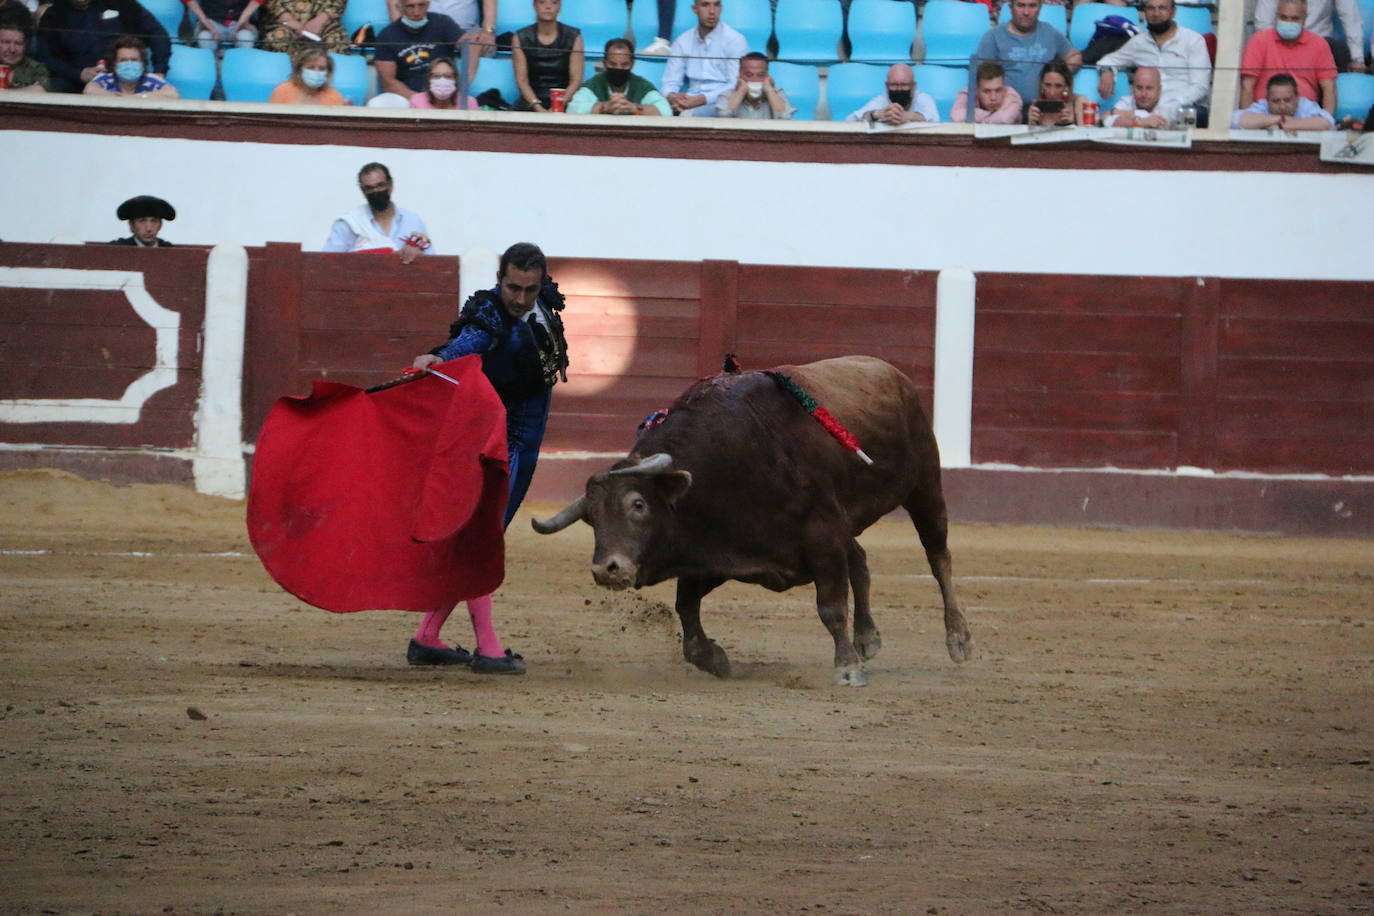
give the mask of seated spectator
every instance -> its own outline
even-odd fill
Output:
[[[320,42],[330,51],[341,52],[349,47],[350,41],[340,22],[346,6],[346,0],[265,0],[261,13],[262,36],[261,47],[270,51],[290,53]]]
[[[1105,127],[1120,127],[1167,128],[1172,123],[1174,111],[1165,108],[1162,102],[1162,79],[1158,69],[1151,67],[1138,67],[1131,76],[1131,96],[1123,96],[1103,120]]]
[[[1365,72],[1364,36],[1371,27],[1371,23],[1363,22],[1360,8],[1353,2],[1346,0],[1308,0],[1304,29],[1328,41],[1338,72]],[[1275,27],[1278,0],[1258,0],[1254,10],[1254,24],[1257,32]],[[1341,41],[1334,36],[1333,13],[1339,18],[1345,39]]]
[[[257,39],[259,31],[251,21],[262,4],[262,0],[184,0],[188,15],[196,23],[194,38],[199,47],[211,50],[217,49],[221,44],[239,47],[253,47]]]
[[[676,115],[690,117],[712,117],[717,115],[716,103],[720,96],[733,88],[738,80],[739,59],[749,51],[746,39],[737,31],[722,21],[722,0],[695,0],[692,9],[698,20],[695,26],[679,35],[671,46],[662,84],[662,92]]]
[[[914,122],[936,122],[940,120],[936,104],[930,95],[917,91],[913,68],[906,64],[893,64],[886,73],[885,93],[877,95],[860,108],[846,117],[847,121],[881,122],[894,126]]]
[[[467,0],[432,0],[430,8],[432,12],[451,18],[459,26],[462,44],[472,44],[479,54],[495,53],[496,49],[496,23],[498,11],[498,0]],[[402,0],[387,0],[390,19],[394,22],[403,17]]]
[[[633,43],[623,38],[612,38],[606,42],[604,49],[604,72],[593,77],[583,85],[568,103],[567,112],[574,114],[657,115],[672,116],[672,110],[667,101],[650,81],[633,73],[634,56]]]
[[[40,62],[27,56],[27,49],[31,33],[25,22],[25,17],[17,15],[2,15],[0,19],[0,65],[8,69],[3,82],[3,88],[36,92],[46,92],[49,76],[47,68]]]
[[[113,66],[113,72],[102,72],[85,85],[84,94],[105,96],[109,94],[157,99],[179,99],[178,91],[163,79],[148,72],[149,51],[147,45],[137,36],[122,36],[115,39],[109,47],[106,58]]]
[[[426,109],[455,110],[457,106],[458,71],[453,60],[448,58],[438,58],[431,64],[428,73],[426,91],[410,95],[409,103],[411,108]],[[478,110],[479,106],[472,97],[468,95],[465,106],[469,110]]]
[[[551,90],[557,88],[565,90],[565,101],[572,98],[580,87],[585,66],[584,44],[579,30],[558,21],[562,0],[533,0],[536,22],[519,30],[512,36],[511,51],[516,85],[521,98],[515,102],[515,110],[544,112],[552,110]]]
[[[171,243],[158,237],[164,220],[171,221],[175,219],[176,213],[173,207],[165,200],[150,195],[140,195],[127,200],[120,205],[116,214],[118,219],[127,221],[131,232],[130,236],[113,240],[107,244],[140,247],[173,247]]]
[[[275,87],[268,99],[268,103],[340,106],[350,104],[330,83],[334,68],[333,60],[323,46],[317,45],[294,52],[292,56],[292,70],[288,79]]]
[[[1042,67],[1037,95],[1028,106],[1025,123],[1030,126],[1048,127],[1073,125],[1082,123],[1082,106],[1085,100],[1083,96],[1075,94],[1072,90],[1072,74],[1067,64],[1062,60],[1052,60]]]
[[[440,13],[430,13],[430,0],[402,0],[402,18],[383,28],[377,36],[377,49],[374,61],[380,91],[394,93],[406,99],[427,89],[428,70],[434,60],[454,57],[462,32],[452,19]]]
[[[327,252],[399,251],[401,262],[408,264],[423,252],[432,252],[424,221],[413,212],[396,206],[391,199],[394,183],[388,168],[381,163],[374,162],[363,165],[357,180],[366,202],[335,221],[323,248]]]
[[[977,90],[974,123],[1017,124],[1022,121],[1023,102],[1016,90],[1006,85],[1004,67],[995,61],[986,61],[979,65],[976,75]],[[968,90],[962,87],[956,96],[951,109],[951,122],[967,122],[967,108]]]
[[[1297,81],[1292,74],[1280,73],[1271,77],[1266,88],[1266,98],[1256,102],[1248,108],[1233,113],[1230,127],[1245,129],[1274,129],[1288,131],[1326,131],[1335,129],[1335,120],[1331,114],[1311,100],[1299,95]]]
[[[1023,100],[1033,98],[1038,88],[1038,72],[1041,64],[1057,58],[1062,59],[1075,69],[1080,65],[1081,55],[1056,28],[1039,21],[1041,0],[1012,0],[1012,16],[1008,23],[992,27],[982,38],[970,60],[970,72],[975,73],[983,61],[995,61],[1004,65],[1005,81]],[[971,82],[970,92],[976,92],[976,86]]]
[[[55,0],[40,19],[37,32],[38,46],[35,56],[47,67],[50,75],[49,90],[65,92],[82,92],[88,83],[103,72],[96,64],[107,57],[109,43],[122,35],[141,36],[151,51],[151,75],[161,77],[166,74],[171,52],[171,43],[166,31],[156,18],[135,0]]]
[[[1333,115],[1336,109],[1336,70],[1330,47],[1323,38],[1305,30],[1306,4],[1301,0],[1280,0],[1277,9],[1277,21],[1274,28],[1256,32],[1246,45],[1241,64],[1240,106],[1265,99],[1267,83],[1271,77],[1279,73],[1288,73],[1297,80],[1300,95],[1313,101]]]
[[[1103,98],[1109,98],[1115,90],[1115,67],[1140,67],[1157,68],[1162,84],[1162,94],[1158,113],[1170,122],[1178,109],[1188,106],[1198,109],[1198,126],[1205,126],[1205,114],[1211,87],[1211,61],[1203,35],[1175,23],[1175,0],[1145,0],[1144,11],[1146,30],[1138,34],[1119,49],[1102,57],[1098,62],[1099,74],[1098,95]]]
[[[731,92],[721,94],[716,103],[718,116],[748,119],[790,119],[796,110],[789,102],[784,91],[775,84],[768,72],[768,60],[766,55],[760,52],[751,52],[741,57],[737,84]]]

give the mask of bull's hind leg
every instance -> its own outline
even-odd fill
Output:
[[[731,671],[728,656],[715,642],[706,636],[699,620],[701,598],[724,582],[721,578],[704,579],[679,578],[677,585],[676,609],[683,629],[683,653],[686,660],[702,670],[721,678],[729,678]]]
[[[816,588],[818,613],[834,642],[835,683],[844,686],[865,686],[867,682],[860,657],[850,636],[848,550],[843,542],[836,543],[833,538],[819,537],[806,545],[806,560],[813,576]]]
[[[947,649],[951,658],[956,662],[968,661],[973,657],[974,641],[957,599],[952,574],[952,560],[947,545],[947,519],[945,502],[936,476],[934,480],[917,487],[904,503],[922,542],[931,570],[939,585],[943,599]]]
[[[870,576],[865,552],[856,540],[851,540],[848,546],[848,568],[849,580],[853,595],[854,614],[853,621],[853,643],[861,659],[868,660],[876,656],[882,644],[880,635],[871,616],[869,597],[870,587]]]

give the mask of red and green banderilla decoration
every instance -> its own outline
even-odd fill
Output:
[[[846,429],[833,415],[786,374],[778,371],[768,370],[764,374],[768,375],[778,387],[795,399],[833,438],[847,450],[857,455],[865,464],[872,465],[873,461],[863,450],[855,436]]]

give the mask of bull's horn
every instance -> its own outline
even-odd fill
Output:
[[[641,460],[637,465],[619,469],[608,472],[608,476],[613,475],[622,475],[639,474],[651,476],[667,473],[672,467],[672,456],[666,453],[658,453]]]
[[[554,516],[546,521],[531,519],[531,524],[535,531],[541,534],[552,534],[564,529],[576,521],[584,518],[585,513],[586,497],[580,496]]]

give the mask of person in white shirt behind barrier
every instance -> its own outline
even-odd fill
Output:
[[[680,35],[672,44],[661,87],[666,100],[677,115],[688,117],[712,117],[718,114],[716,103],[720,96],[733,88],[738,80],[740,58],[749,51],[746,38],[721,20],[722,8],[721,0],[695,0],[692,7],[698,18],[698,25]]]
[[[391,174],[384,164],[373,162],[363,166],[358,175],[359,186],[366,200],[365,204],[349,212],[335,221],[323,248],[326,252],[399,251],[402,263],[411,264],[419,254],[433,251],[423,220],[413,212],[397,206],[390,200],[394,185]]]
[[[1155,67],[1138,67],[1131,77],[1131,94],[1120,99],[1103,121],[1105,127],[1136,127],[1160,129],[1170,127],[1172,114],[1167,112],[1161,101],[1162,85],[1160,72]]]
[[[1270,78],[1266,91],[1266,98],[1257,101],[1248,108],[1233,113],[1231,127],[1245,129],[1275,129],[1287,131],[1326,131],[1335,129],[1335,121],[1331,114],[1311,100],[1299,95],[1297,81],[1291,74],[1279,73]]]
[[[914,72],[908,64],[893,64],[887,72],[884,93],[876,96],[859,109],[847,116],[846,121],[880,122],[893,126],[914,122],[937,122],[941,119],[932,96],[917,90]]]
[[[1171,119],[1177,109],[1189,105],[1198,111],[1198,126],[1206,126],[1212,74],[1211,60],[1203,36],[1195,31],[1179,26],[1174,20],[1176,10],[1174,0],[1145,0],[1144,11],[1146,29],[1133,37],[1120,48],[1103,56],[1098,62],[1099,76],[1098,95],[1107,99],[1114,93],[1115,67],[1144,67],[1157,68],[1162,84],[1160,107],[1164,119]]]

